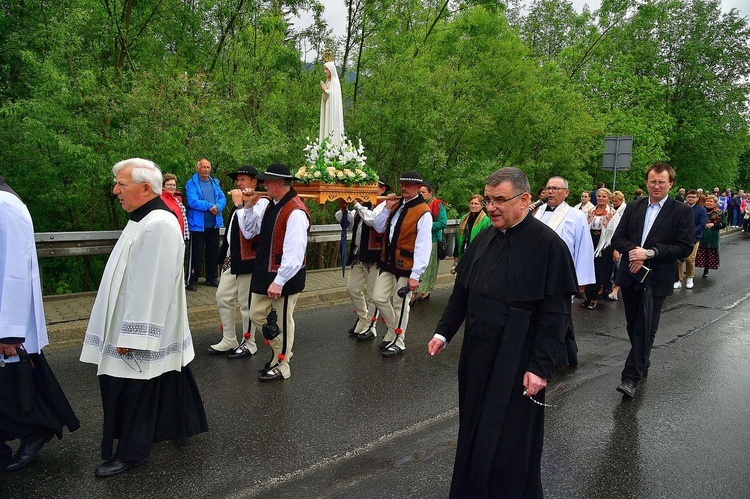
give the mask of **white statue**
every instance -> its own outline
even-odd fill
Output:
[[[327,78],[326,82],[321,81],[322,94],[320,110],[320,117],[319,138],[321,142],[324,138],[328,137],[330,142],[337,145],[341,144],[344,133],[343,112],[341,89],[335,65],[332,60],[324,63],[324,70]]]

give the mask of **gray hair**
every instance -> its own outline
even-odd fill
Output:
[[[486,181],[486,185],[494,187],[504,182],[508,181],[512,184],[514,194],[526,193],[530,192],[530,186],[528,178],[520,169],[512,167],[505,167],[497,170],[488,176]]]
[[[112,171],[115,176],[124,168],[129,166],[132,167],[132,178],[135,183],[147,183],[151,186],[152,190],[155,194],[160,195],[162,191],[163,178],[159,167],[153,162],[149,160],[138,158],[131,158],[119,162],[113,166]]]
[[[553,176],[548,180],[559,179],[563,182],[563,186],[565,189],[569,189],[569,185],[567,180],[564,178],[560,176]]]

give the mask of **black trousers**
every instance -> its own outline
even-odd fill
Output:
[[[201,265],[205,249],[205,267],[206,281],[218,281],[217,261],[219,250],[219,228],[213,228],[203,232],[191,231],[190,236],[191,240],[190,255],[190,270],[188,284],[196,284],[200,275]]]
[[[23,443],[30,443],[47,434],[53,434],[62,439],[64,426],[71,431],[78,430],[79,422],[48,363],[43,353],[29,354],[34,366],[32,377],[33,381],[32,385],[34,404],[30,411],[22,410],[19,391],[20,379],[19,363],[8,363],[0,369],[0,463],[10,458],[10,448],[5,442],[18,439]]]
[[[642,291],[625,287],[621,288],[626,320],[626,326],[631,346],[621,377],[623,381],[628,380],[638,383],[647,373],[650,366],[650,355],[659,323],[661,312],[666,296],[653,296],[653,308],[651,320],[651,327],[649,332],[635,330],[638,313],[641,307]]]

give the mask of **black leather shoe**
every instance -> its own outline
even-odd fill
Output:
[[[206,281],[206,285],[212,287],[217,287],[219,286],[219,282],[216,280],[209,280],[211,281]]]
[[[116,457],[114,457],[97,466],[94,472],[95,476],[102,478],[113,476],[124,472],[139,465],[144,463],[147,459],[139,462],[126,461]]]
[[[210,355],[225,355],[230,354],[234,352],[234,349],[225,350],[223,351],[217,350],[209,346],[207,352]]]
[[[378,347],[381,351],[385,349],[388,346],[389,342],[387,341],[381,341],[378,345]]]
[[[259,381],[263,382],[270,381],[274,381],[283,379],[283,376],[278,368],[274,368],[267,371],[266,370],[260,371],[258,377]]]
[[[186,290],[192,292],[197,292],[197,285],[193,284],[190,284],[186,286]]]
[[[356,336],[356,340],[359,342],[367,341],[372,339],[375,338],[375,333],[370,329],[367,330],[361,333]]]
[[[382,352],[382,356],[385,357],[391,357],[401,355],[403,354],[404,350],[399,347],[395,345],[385,348]]]
[[[227,358],[232,359],[236,359],[244,357],[253,355],[249,350],[248,348],[243,345],[232,351],[227,356]]]
[[[21,443],[21,444],[16,454],[8,463],[3,470],[8,472],[17,470],[33,462],[36,458],[46,443],[52,438],[53,434],[51,433],[47,433],[35,441],[28,443]]]
[[[636,383],[630,380],[624,380],[616,389],[617,391],[630,398],[632,398],[635,396],[636,388]]]

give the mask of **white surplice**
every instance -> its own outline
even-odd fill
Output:
[[[98,365],[98,375],[108,375],[121,378],[151,379],[169,371],[179,371],[195,357],[188,321],[183,271],[184,243],[177,220],[171,212],[157,209],[150,212],[139,222],[129,221],[108,260],[91,314],[80,360]],[[131,358],[122,356],[115,351],[117,347],[135,349]]]
[[[543,204],[535,213],[535,217],[543,222],[555,231],[566,243],[573,259],[579,286],[596,283],[594,264],[594,249],[587,222],[587,218],[584,212],[571,207],[564,201],[551,212],[546,210],[547,204]]]
[[[0,338],[23,338],[23,344],[28,353],[37,353],[48,344],[48,338],[44,314],[39,271],[35,246],[33,222],[27,208],[19,198],[8,192],[0,191]],[[18,362],[18,356],[4,358],[0,353],[0,358],[5,362]]]

